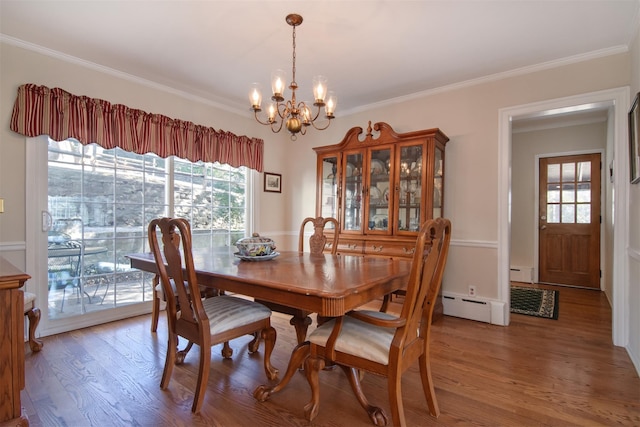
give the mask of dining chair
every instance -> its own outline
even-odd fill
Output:
[[[27,316],[28,322],[28,341],[32,352],[39,352],[43,346],[43,342],[39,339],[36,338],[35,333],[41,317],[41,312],[36,303],[36,295],[33,293],[24,291],[24,315]]]
[[[160,307],[161,301],[166,301],[166,300],[160,279],[157,274],[154,278],[152,283],[153,287],[152,319],[151,324],[151,332],[153,333],[157,332],[157,328],[159,319],[160,311]],[[200,294],[202,298],[207,298],[220,295],[221,291],[211,288],[200,286]]]
[[[325,230],[327,224],[329,223],[333,224],[333,236],[329,247],[331,254],[336,254],[338,247],[338,233],[339,223],[335,218],[331,217],[324,218],[324,217],[308,217],[303,220],[300,229],[298,247],[298,252],[304,252],[305,244],[305,228],[307,224],[312,223],[314,228],[314,232],[309,239],[309,252],[313,254],[320,254],[325,252],[328,239]]]
[[[197,281],[192,253],[191,230],[187,220],[179,218],[159,218],[151,221],[148,227],[149,243],[154,256],[167,303],[168,343],[165,364],[160,386],[163,390],[168,387],[174,365],[183,362],[178,357],[177,344],[180,336],[189,341],[187,348],[195,344],[199,346],[200,350],[198,378],[191,412],[198,413],[203,401],[210,370],[211,356],[211,346],[219,344],[244,335],[260,334],[265,344],[264,369],[268,379],[276,379],[278,371],[271,365],[270,358],[276,339],[276,331],[270,324],[271,310],[261,304],[245,299],[228,295],[221,295],[213,298],[201,299]],[[259,340],[255,339],[247,346],[252,353],[258,350]],[[162,232],[163,249],[161,253],[158,241],[157,228]]]
[[[447,257],[451,234],[451,222],[446,219],[438,218],[424,222],[418,236],[407,287],[407,293],[399,315],[370,310],[353,311],[323,324],[313,331],[307,339],[310,343],[309,356],[305,361],[305,370],[313,396],[305,408],[305,416],[310,421],[317,415],[319,407],[319,372],[327,365],[339,365],[346,374],[357,399],[375,425],[387,425],[388,419],[383,410],[370,404],[362,391],[360,373],[369,372],[386,377],[393,425],[406,426],[401,391],[402,374],[417,360],[423,389],[430,414],[437,419],[439,411],[431,373],[429,351],[429,338],[434,305],[442,279]]]

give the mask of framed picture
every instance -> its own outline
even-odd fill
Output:
[[[264,172],[264,192],[274,192],[281,193],[281,174],[272,173]]]
[[[639,105],[640,91],[635,97],[631,108],[629,112],[629,149],[630,171],[630,182],[633,184],[640,182],[640,149],[639,144],[640,124]]]

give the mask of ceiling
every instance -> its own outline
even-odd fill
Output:
[[[248,91],[252,82],[260,82],[268,93],[271,70],[282,68],[291,76],[292,36],[284,16],[294,12],[303,16],[304,22],[296,31],[296,75],[299,86],[298,100],[310,100],[312,75],[322,74],[328,77],[330,89],[338,94],[337,116],[376,104],[471,81],[626,51],[639,25],[640,0],[500,0],[383,1],[375,0],[309,1],[210,1],[97,0],[85,1],[41,0],[0,0],[0,36],[3,41],[50,54],[133,79],[187,94],[228,110],[250,115]]]

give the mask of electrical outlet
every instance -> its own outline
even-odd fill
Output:
[[[476,296],[476,287],[474,285],[470,285],[468,289],[468,295],[474,297]]]

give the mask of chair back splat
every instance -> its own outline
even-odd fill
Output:
[[[224,295],[201,299],[201,291],[197,281],[192,252],[191,231],[188,221],[180,218],[159,218],[150,222],[148,229],[149,243],[154,256],[167,304],[168,336],[167,353],[160,387],[165,390],[168,386],[174,365],[182,363],[187,351],[196,343],[200,349],[199,373],[191,412],[198,412],[202,406],[210,369],[211,357],[211,346],[245,335],[254,335],[255,339],[248,345],[250,353],[257,351],[259,342],[257,338],[259,333],[265,343],[264,368],[267,376],[271,381],[277,377],[277,370],[271,366],[270,357],[276,341],[276,332],[270,323],[271,310],[261,304],[242,298]],[[178,337],[182,337],[190,342],[182,352],[177,350]],[[161,230],[163,247],[162,253],[158,242],[157,229]],[[232,356],[223,352],[223,357]]]
[[[448,219],[438,218],[424,222],[418,235],[411,270],[406,288],[406,296],[399,315],[370,310],[353,311],[321,325],[309,335],[309,356],[304,363],[312,393],[311,401],[305,406],[305,416],[311,421],[317,414],[319,407],[319,373],[326,364],[337,364],[344,370],[359,402],[375,425],[387,425],[387,417],[382,409],[369,404],[363,393],[360,382],[361,370],[387,377],[393,425],[406,426],[401,391],[401,376],[414,362],[418,361],[423,389],[431,416],[437,417],[439,413],[431,372],[429,353],[430,330],[434,306],[441,284],[451,237],[451,223]]]
[[[338,246],[338,222],[335,218],[329,217],[325,218],[321,217],[308,217],[303,220],[300,228],[298,250],[300,252],[304,252],[304,241],[305,227],[308,223],[312,223],[314,227],[314,232],[309,239],[309,252],[312,254],[319,254],[323,253],[326,247],[328,238],[325,232],[325,227],[330,222],[333,226],[331,241],[329,248],[331,254],[336,254]]]

